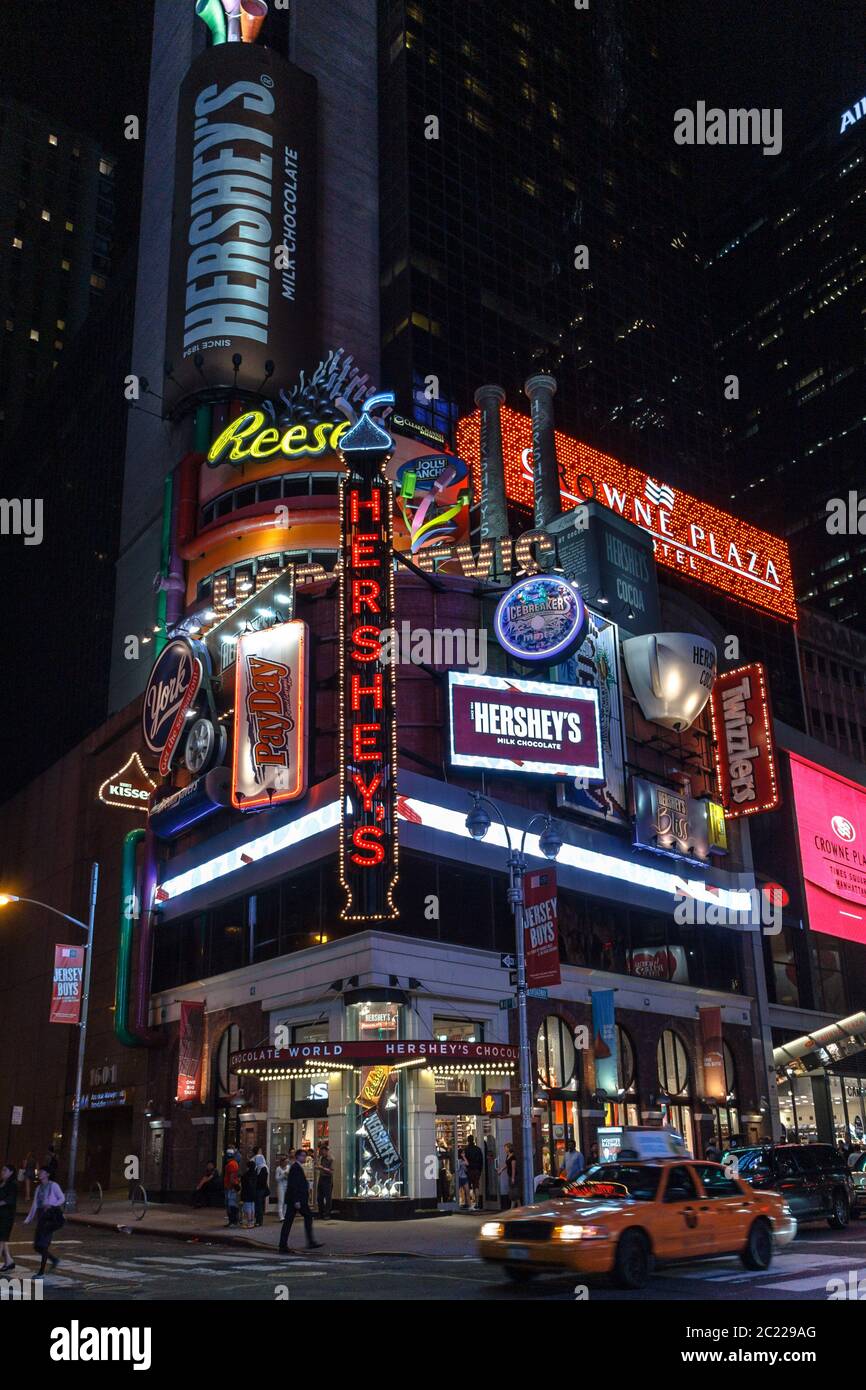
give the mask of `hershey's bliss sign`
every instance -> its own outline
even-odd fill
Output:
[[[232,386],[277,395],[277,382],[294,379],[304,362],[315,308],[315,154],[316,80],[268,50],[237,42],[208,48],[191,67],[181,87],[178,110],[177,153],[165,358],[172,371],[165,383],[167,410],[207,388]]]

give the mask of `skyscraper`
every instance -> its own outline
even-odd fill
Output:
[[[709,256],[718,353],[723,375],[736,378],[738,397],[724,402],[726,474],[730,480],[729,503],[761,524],[789,538],[798,599],[862,630],[866,624],[866,521],[856,515],[866,434],[863,315],[866,310],[866,242],[863,213],[866,190],[866,121],[856,115],[861,103],[844,97],[812,138],[765,169],[726,217]]]
[[[703,284],[689,214],[686,172],[672,137],[671,52],[661,8],[612,3],[581,10],[565,0],[506,0],[495,5],[456,5],[428,0],[380,0],[380,87],[382,342],[384,377],[443,427],[456,409],[467,411],[480,381],[501,381],[513,408],[526,408],[522,385],[530,370],[550,370],[560,383],[555,406],[559,425],[586,442],[711,499],[718,493],[717,454],[709,386],[712,358]]]

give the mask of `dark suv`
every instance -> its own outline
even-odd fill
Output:
[[[845,1156],[839,1154],[831,1145],[817,1144],[768,1145],[736,1150],[739,1176],[755,1188],[776,1191],[784,1196],[798,1223],[826,1218],[831,1228],[842,1229],[847,1226],[856,1199]]]

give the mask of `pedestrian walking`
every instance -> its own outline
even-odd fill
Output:
[[[244,1228],[251,1229],[255,1223],[256,1213],[257,1173],[255,1162],[251,1158],[240,1180],[240,1192],[243,1209],[243,1219],[242,1224]]]
[[[469,1171],[465,1152],[462,1148],[458,1150],[457,1169],[458,1204],[460,1208],[470,1209],[469,1189]]]
[[[270,1182],[269,1170],[265,1157],[257,1147],[254,1151],[254,1161],[256,1173],[255,1208],[255,1226],[263,1226]]]
[[[0,1168],[0,1261],[0,1273],[7,1272],[15,1267],[8,1242],[13,1228],[16,1213],[18,1190],[18,1180],[11,1164],[8,1162]]]
[[[239,1225],[239,1207],[240,1175],[236,1152],[232,1147],[226,1151],[223,1179],[223,1185],[227,1219],[227,1226]]]
[[[323,1141],[320,1147],[317,1169],[319,1173],[317,1196],[318,1212],[320,1219],[330,1219],[332,1207],[334,1171],[334,1159],[330,1153],[328,1141]]]
[[[192,1205],[197,1208],[208,1206],[210,1202],[211,1194],[219,1191],[219,1182],[216,1167],[212,1161],[208,1161],[204,1173],[199,1180],[193,1193],[192,1200]]]
[[[497,1169],[500,1204],[500,1210],[504,1211],[510,1209],[511,1205],[510,1182],[508,1155],[508,1150],[510,1146],[506,1144],[502,1160]]]
[[[307,1249],[321,1248],[321,1243],[314,1240],[312,1215],[309,1204],[309,1183],[303,1166],[308,1153],[302,1148],[297,1148],[288,1172],[286,1194],[286,1211],[280,1234],[279,1247],[280,1253],[290,1254],[288,1242],[290,1232],[296,1214],[300,1213],[304,1223]]]
[[[41,1265],[38,1273],[39,1277],[44,1275],[47,1260],[55,1270],[59,1263],[58,1259],[50,1254],[49,1249],[53,1236],[64,1224],[63,1206],[65,1202],[65,1194],[51,1177],[47,1166],[43,1166],[38,1173],[39,1181],[25,1225],[36,1219],[36,1230],[34,1240],[34,1248],[41,1257]]]
[[[566,1144],[566,1151],[564,1159],[562,1172],[568,1182],[576,1182],[585,1169],[585,1161],[582,1154],[577,1148],[575,1140],[568,1140]]]
[[[280,1154],[275,1169],[275,1178],[277,1193],[279,1219],[283,1220],[285,1216],[285,1203],[289,1158],[284,1154]]]
[[[505,1160],[507,1169],[508,1179],[509,1206],[515,1206],[519,1204],[518,1174],[518,1165],[513,1143],[507,1142],[505,1146]]]
[[[722,1152],[714,1136],[712,1136],[705,1146],[705,1160],[712,1162],[721,1162]]]
[[[477,1210],[482,1210],[481,1176],[484,1160],[482,1151],[476,1142],[474,1135],[469,1134],[465,1149],[465,1153],[468,1170],[470,1204]]]

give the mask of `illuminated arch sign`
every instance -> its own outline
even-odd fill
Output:
[[[580,644],[586,631],[587,615],[583,600],[576,586],[556,576],[536,574],[510,588],[499,602],[494,617],[494,629],[498,642],[510,655],[523,662],[551,663],[562,660]]]
[[[787,542],[729,514],[557,431],[556,448],[560,471],[563,510],[593,499],[652,535],[656,562],[785,619],[797,620],[797,612]],[[529,509],[533,508],[532,429],[530,418],[503,405],[501,411],[504,461],[507,493],[511,502]],[[457,429],[457,453],[471,461],[476,489],[480,487],[480,410],[460,420]]]

